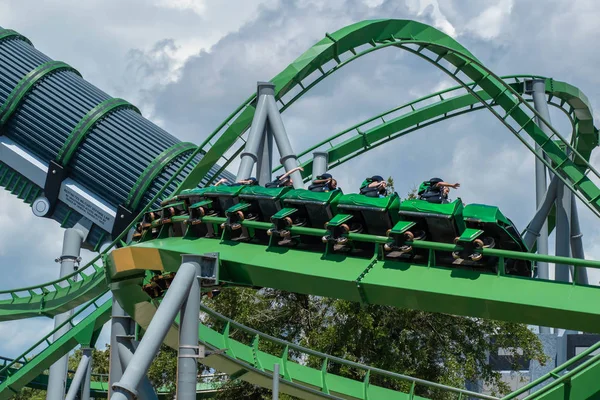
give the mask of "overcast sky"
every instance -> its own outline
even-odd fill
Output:
[[[326,34],[356,21],[379,18],[413,19],[435,26],[455,38],[497,74],[540,74],[579,86],[595,107],[600,107],[599,48],[596,44],[600,5],[596,0],[437,0],[330,0],[326,1],[170,0],[0,0],[0,26],[17,30],[29,38],[39,50],[78,69],[86,79],[114,97],[122,97],[139,106],[143,114],[180,139],[199,143],[254,90],[257,81],[270,79]],[[451,193],[469,203],[497,204],[522,231],[535,211],[533,178],[534,158],[489,112],[468,114],[425,129],[367,153],[334,172],[345,192],[353,192],[366,175],[378,174],[395,178],[397,192],[404,194],[420,182],[433,176],[461,184],[460,191]],[[297,152],[318,141],[375,114],[456,83],[427,63],[397,49],[385,49],[357,60],[320,84],[282,115],[294,147]],[[54,221],[35,218],[24,204],[3,191],[0,195],[0,261],[4,274],[0,290],[46,282],[58,278],[59,266],[53,260],[60,254],[62,231]],[[0,355],[15,356],[52,328],[51,320],[39,319],[0,324]],[[579,205],[587,258],[600,258],[600,231],[595,217]],[[553,123],[560,129],[568,128],[565,117],[552,111]]]

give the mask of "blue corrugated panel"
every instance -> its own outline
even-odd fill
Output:
[[[51,59],[28,44],[18,39],[10,39],[0,42],[0,104],[5,102],[8,96],[12,90],[25,75],[38,66],[46,62],[51,61]]]
[[[115,207],[125,203],[133,186],[146,168],[158,155],[180,141],[133,110],[121,108],[111,113],[97,123],[87,134],[68,164],[69,176]],[[31,89],[19,105],[4,128],[5,134],[25,148],[47,162],[54,160],[76,126],[89,111],[111,97],[71,71],[61,69],[46,76]],[[12,91],[23,77],[40,65],[52,60],[19,38],[0,41],[0,104],[4,103]],[[177,170],[189,156],[191,152],[187,152],[174,159],[157,177],[151,184],[138,209],[148,202]],[[72,226],[80,216],[61,203],[56,209],[54,218],[68,226]],[[188,165],[165,193],[170,194],[191,170],[193,165]],[[230,181],[234,178],[232,174],[224,173]],[[200,161],[199,156],[194,159],[193,166]],[[98,238],[100,234],[94,232],[94,236]]]

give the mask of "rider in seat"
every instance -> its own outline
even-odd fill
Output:
[[[449,203],[448,196],[450,187],[456,189],[460,187],[460,184],[458,183],[451,184],[444,181],[440,178],[431,178],[430,180],[422,183],[419,188],[418,193],[419,199],[427,201],[431,203],[441,204],[445,204]]]
[[[279,188],[287,186],[291,186],[293,185],[293,181],[290,176],[293,172],[299,171],[303,171],[305,170],[301,167],[299,166],[294,168],[282,175],[277,176],[276,179],[271,182],[268,183],[264,186],[267,188]]]
[[[369,178],[365,179],[361,185],[360,190],[360,194],[370,197],[374,197],[379,198],[388,196],[387,187],[387,183],[380,175],[376,175]]]
[[[332,175],[328,173],[323,174],[316,177],[316,178],[308,188],[308,190],[315,192],[329,192],[338,189],[337,184],[337,180],[333,179]]]

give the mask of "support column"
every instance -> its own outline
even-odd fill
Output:
[[[82,357],[80,361],[68,391],[66,395],[65,400],[74,400],[77,398],[77,394],[82,386],[84,380],[87,374],[88,368],[91,364],[91,352],[83,352],[82,348]],[[88,394],[89,392],[89,385],[88,387]]]
[[[571,239],[571,234],[570,230],[571,226],[571,193],[562,182],[558,186],[557,190],[556,209],[556,219],[555,252],[556,256],[570,257],[571,255],[570,247]],[[555,265],[555,281],[569,282],[570,274],[570,266],[565,264],[556,264]]]
[[[272,131],[280,156],[280,161],[287,172],[299,166],[297,159],[297,157],[293,151],[276,103],[274,96],[266,96],[266,104],[268,108],[268,120],[269,126]],[[298,189],[303,188],[303,181],[300,171],[296,171],[291,174],[291,176],[293,183],[293,188]]]
[[[328,166],[328,152],[313,152],[313,164],[312,175],[313,181],[319,176],[327,172]]]
[[[583,234],[581,232],[578,215],[577,205],[575,195],[571,192],[571,245],[572,255],[574,258],[585,259],[585,254],[582,239]],[[579,284],[589,285],[587,269],[583,267],[578,267],[575,281]],[[575,274],[571,275],[575,277]]]
[[[546,226],[547,217],[553,206],[557,197],[557,188],[560,182],[558,177],[553,177],[545,195],[534,216],[528,225],[523,236],[523,240],[527,247],[531,249],[535,244],[544,226]]]
[[[82,348],[82,356],[86,356],[89,360],[83,382],[82,381],[81,396],[81,400],[90,400],[90,392],[91,376],[93,364],[93,348],[89,347]]]
[[[182,255],[182,263],[195,266],[195,278],[192,283],[187,297],[184,301],[181,311],[180,317],[178,362],[177,371],[177,393],[176,398],[179,400],[196,400],[196,391],[198,371],[198,357],[205,355],[199,354],[200,350],[198,346],[199,340],[200,287],[201,266],[200,268],[201,257],[196,255]]]
[[[550,122],[550,118],[545,93],[545,79],[533,79],[532,91],[534,106],[537,112],[541,114],[544,119]],[[536,203],[536,206],[539,207],[543,201],[545,196],[547,186],[546,175],[546,167],[542,161],[536,157],[535,162]],[[537,250],[538,254],[548,254],[548,227],[546,218],[542,227],[539,232],[539,236],[537,240]],[[548,262],[537,262],[538,276],[541,279],[549,279],[549,271]],[[543,124],[540,119],[536,117],[536,123],[541,126],[543,131],[550,135],[548,127]],[[541,158],[544,155],[540,147],[536,142],[535,146],[536,152]],[[540,333],[549,333],[550,328],[544,327],[540,327]]]
[[[129,337],[133,336],[135,327],[133,319],[126,313],[117,300],[113,296],[111,323],[110,352],[109,359],[109,399],[112,393],[112,385],[117,382],[119,382],[122,376],[124,368],[120,360],[118,348],[118,341],[120,337]]]
[[[113,384],[113,392],[110,400],[133,400],[137,394],[137,387],[146,374],[149,367],[182,305],[184,300],[188,295],[189,290],[193,282],[196,278],[196,268],[194,264],[190,263],[184,263],[179,268],[172,283],[163,300],[156,312],[140,344],[118,383]]]
[[[267,106],[266,108],[267,96],[274,96],[274,85],[267,82],[259,82],[258,85],[256,110],[253,119],[247,141],[245,145],[244,150],[241,155],[241,160],[237,176],[237,180],[248,179],[251,175],[254,164],[258,161],[260,144],[264,135],[265,128],[267,117]]]
[[[119,337],[117,340],[117,345],[115,353],[118,353],[120,364],[126,369],[134,355],[135,344],[132,340],[126,337]],[[137,388],[138,393],[137,396],[137,400],[157,400],[158,398],[147,376],[145,374]]]
[[[81,244],[85,237],[84,233],[78,229],[74,228],[65,229],[61,257],[56,260],[61,263],[60,277],[73,273],[79,265]],[[68,361],[68,355],[65,355],[50,367],[49,372],[46,400],[63,400],[65,396]],[[54,319],[54,324],[55,328],[62,324],[72,316],[74,310],[70,310],[66,312],[58,315]],[[69,326],[65,325],[53,334],[53,342],[69,331]]]
[[[256,175],[260,185],[263,186],[272,181],[271,177],[273,153],[273,135],[267,123],[261,143],[258,154],[259,154],[257,166],[257,173]]]
[[[272,399],[274,400],[278,400],[279,398],[279,380],[280,376],[279,369],[280,371],[279,364],[275,363],[274,365],[273,372],[273,384],[272,395],[273,393]]]

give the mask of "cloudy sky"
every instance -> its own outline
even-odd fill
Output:
[[[347,0],[312,1],[308,0],[223,1],[211,0],[0,0],[0,26],[17,30],[32,40],[37,48],[54,59],[65,61],[79,70],[85,78],[114,97],[122,97],[139,106],[144,115],[183,140],[199,143],[254,90],[257,81],[270,79],[323,36],[356,21],[380,18],[413,19],[435,26],[455,38],[497,74],[539,74],[566,81],[582,89],[595,107],[600,107],[600,78],[597,72],[600,52],[594,43],[600,6],[595,0]],[[346,192],[353,192],[366,175],[377,174],[394,177],[398,193],[406,193],[421,181],[437,175],[462,185],[457,194],[465,201],[498,205],[523,230],[535,209],[533,178],[534,158],[489,112],[461,116],[382,146],[334,172]],[[313,89],[284,114],[283,119],[296,151],[380,112],[455,84],[446,76],[422,60],[396,49],[385,49],[354,62]],[[59,267],[53,261],[60,253],[62,233],[56,222],[34,218],[29,209],[5,192],[0,192],[0,264],[5,272],[0,290],[42,283],[58,277]],[[48,319],[0,323],[0,355],[15,356],[52,327]],[[600,230],[592,214],[579,205],[587,258],[600,258]],[[568,128],[565,117],[552,111],[553,123],[560,129]]]

